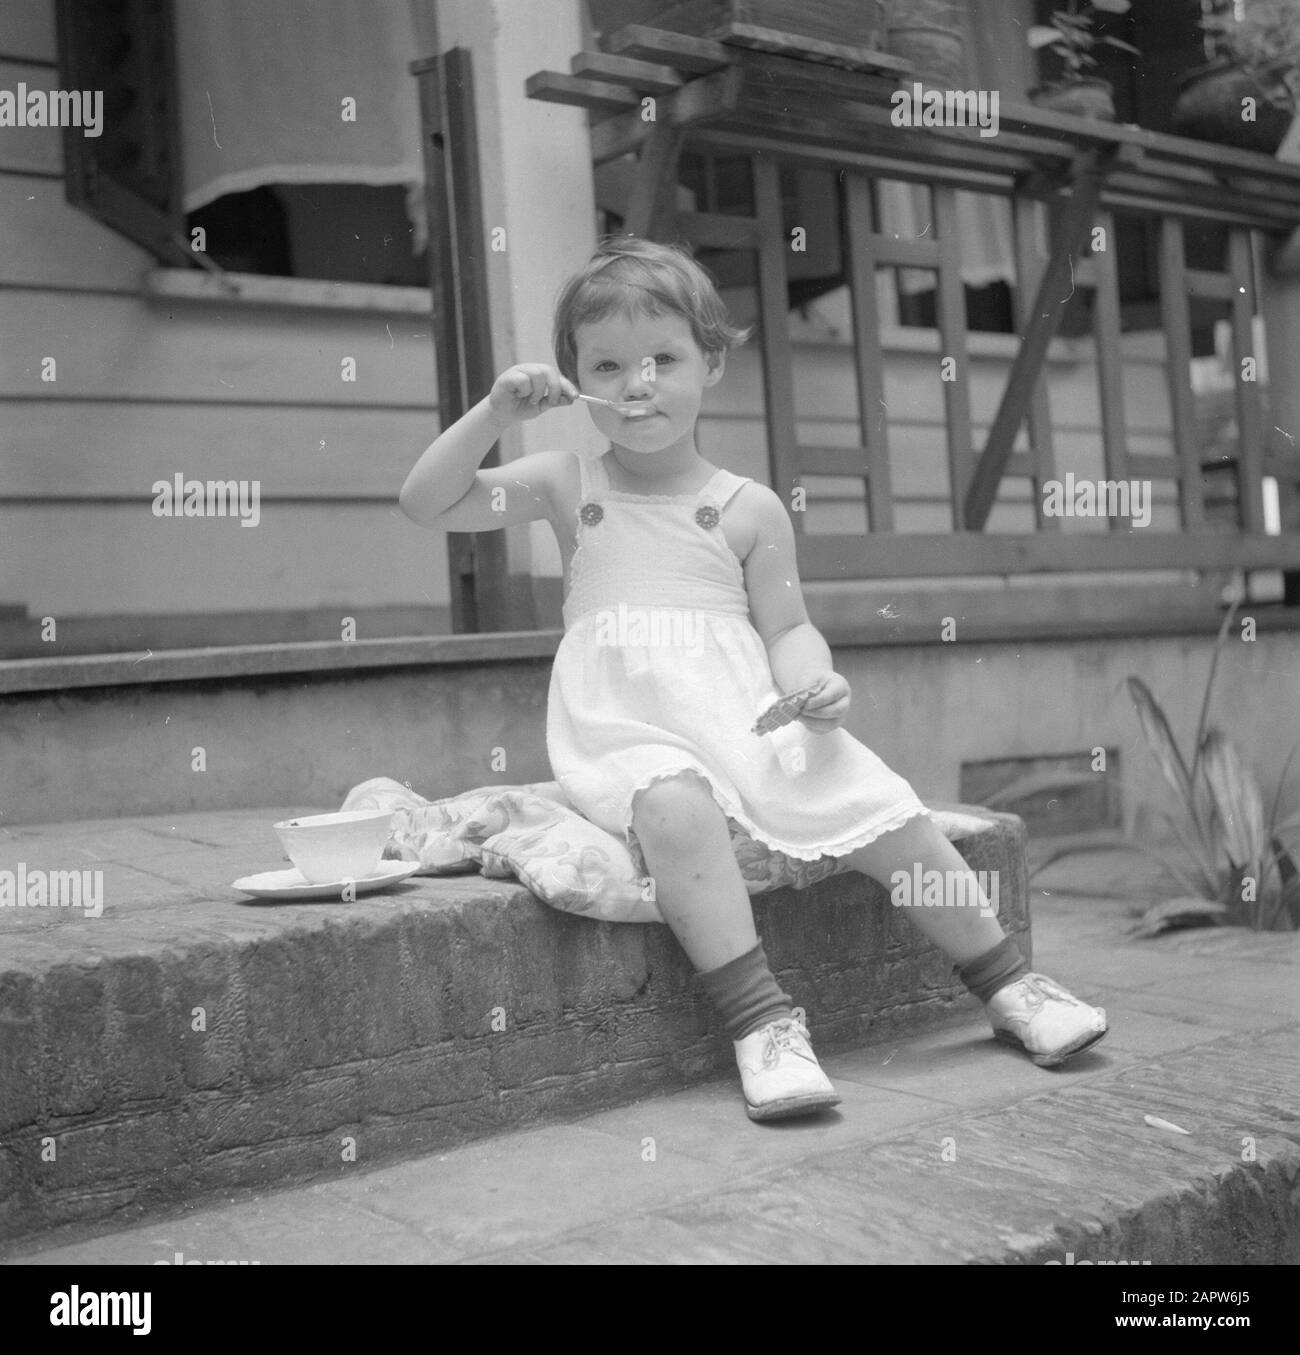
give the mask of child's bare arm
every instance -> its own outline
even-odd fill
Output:
[[[546,453],[523,457],[504,466],[477,469],[498,437],[511,425],[573,401],[577,389],[553,367],[546,364],[519,364],[500,374],[488,396],[443,433],[426,450],[408,476],[398,499],[403,512],[418,524],[435,530],[473,532],[497,529],[546,517],[551,511],[557,464],[564,454]]]
[[[819,684],[819,691],[808,701],[801,718],[808,728],[825,732],[839,724],[848,711],[850,694],[846,680],[834,672],[831,650],[808,616],[798,574],[793,526],[779,497],[766,487],[752,486],[747,489],[755,516],[755,540],[743,566],[753,622],[766,647],[774,680],[784,693]]]

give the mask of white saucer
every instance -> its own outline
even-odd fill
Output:
[[[344,880],[321,884],[310,884],[296,868],[254,874],[235,880],[231,887],[258,898],[276,900],[340,899],[348,882]],[[374,891],[406,878],[421,868],[419,862],[389,860],[382,862],[377,871],[353,882],[356,895]]]

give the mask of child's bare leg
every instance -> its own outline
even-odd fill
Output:
[[[780,990],[758,941],[748,894],[731,846],[727,822],[703,779],[691,772],[658,781],[639,793],[634,805],[632,824],[656,887],[656,898],[663,916],[683,946],[734,1043],[748,1114],[757,1121],[813,1113],[837,1104],[839,1098],[817,1062],[802,1023],[794,1019],[789,996]]]
[[[666,921],[698,971],[712,971],[756,947],[757,938],[749,896],[731,846],[727,822],[703,779],[690,772],[655,782],[638,794],[633,808],[633,826],[655,886],[655,898]]]
[[[954,847],[928,818],[917,817],[848,856],[854,867],[890,888],[893,873],[902,869],[911,878],[915,868],[945,872],[963,872],[963,906],[913,907],[906,909],[916,926],[950,956],[970,991],[985,1004],[996,1034],[1023,1049],[1036,1064],[1054,1066],[1097,1043],[1107,1032],[1105,1009],[1089,1007],[1043,975],[1029,973],[1017,947],[1005,934],[995,916],[989,915],[987,898],[979,888],[978,879]]]
[[[910,879],[918,863],[922,871],[963,872],[970,876],[964,898],[968,901],[979,900],[983,906],[939,907],[912,907],[905,909],[914,924],[958,965],[965,965],[998,945],[1006,935],[996,917],[988,913],[988,900],[979,889],[978,880],[958,851],[929,818],[919,816],[847,856],[853,867],[877,880],[889,889],[894,871],[905,871]]]

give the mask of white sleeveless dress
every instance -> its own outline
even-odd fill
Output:
[[[738,828],[759,844],[802,863],[839,857],[928,812],[909,784],[843,728],[817,735],[796,721],[764,737],[751,732],[755,719],[782,694],[774,682],[764,644],[750,620],[743,570],[719,526],[727,505],[747,480],[721,469],[695,494],[649,497],[612,490],[603,459],[580,458],[582,490],[568,593],[562,610],[566,629],[554,662],[548,697],[547,745],[554,776],[578,811],[597,825],[626,839],[635,859],[644,864],[632,827],[633,797],[656,780],[690,769],[704,778],[731,825],[734,847]]]

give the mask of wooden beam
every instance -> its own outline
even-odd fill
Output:
[[[654,119],[643,118],[639,100],[635,108],[599,124],[591,130],[592,161],[598,165],[631,152],[642,145],[657,126],[666,122],[674,126],[685,127],[725,116],[737,107],[743,78],[740,70],[727,69],[688,82],[677,92],[658,99]]]
[[[1161,220],[1159,251],[1160,296],[1162,325],[1166,339],[1166,374],[1170,399],[1173,441],[1180,460],[1180,485],[1183,526],[1194,531],[1204,523],[1201,472],[1190,370],[1192,357],[1183,228],[1181,221],[1165,215]]]
[[[1129,479],[1131,475],[1128,453],[1122,358],[1122,319],[1115,246],[1117,240],[1113,216],[1103,212],[1096,221],[1105,232],[1105,248],[1094,256],[1097,273],[1097,285],[1094,299],[1093,330],[1097,361],[1099,403],[1101,418],[1105,473],[1108,479]],[[1109,520],[1112,532],[1130,530],[1131,518],[1117,515]]]
[[[940,249],[935,239],[894,239],[884,236],[878,236],[874,245],[874,257],[878,265],[896,267],[909,267],[936,270],[940,263]]]
[[[761,226],[762,238],[758,254],[759,274],[759,318],[765,398],[765,421],[772,488],[789,510],[793,491],[799,484],[792,350],[789,333],[788,274],[786,264],[788,245],[782,229],[782,208],[777,163],[770,157],[756,157],[753,163],[755,206]],[[805,513],[792,514],[796,534],[803,534]]]
[[[540,71],[527,78],[525,89],[526,96],[541,101],[585,108],[594,112],[618,113],[640,108],[640,97],[620,85],[587,79],[552,71]]]
[[[848,277],[852,312],[860,435],[863,443],[862,462],[867,474],[868,522],[872,531],[893,531],[894,513],[887,410],[884,399],[884,362],[880,342],[881,318],[879,312],[876,282],[879,238],[874,231],[870,180],[859,174],[847,174],[844,186],[845,234],[848,253]]]
[[[988,519],[1007,460],[1038,380],[1051,338],[1055,335],[1069,290],[1071,263],[1092,223],[1108,158],[1095,149],[1080,154],[1073,177],[1074,189],[1061,217],[1060,232],[1036,294],[1032,315],[1011,369],[999,408],[966,496],[964,518],[966,526],[982,531]]]
[[[967,486],[973,471],[970,381],[965,295],[956,214],[955,189],[936,184],[931,191],[940,262],[937,278],[936,297],[937,322],[940,335],[940,364],[953,360],[952,380],[941,379],[940,383],[945,409],[945,428],[953,529],[962,530],[965,524],[965,505]]]
[[[1258,374],[1252,381],[1243,378],[1243,360],[1251,358],[1258,367],[1259,355],[1254,352],[1253,316],[1255,312],[1254,275],[1250,236],[1244,227],[1229,231],[1228,248],[1229,282],[1231,286],[1231,327],[1239,448],[1238,466],[1240,525],[1247,531],[1263,531],[1263,508],[1261,478],[1261,465],[1263,449],[1263,417]]]
[[[1037,135],[1056,135],[1077,144],[1105,147],[1131,146],[1149,160],[1165,159],[1179,163],[1202,166],[1224,176],[1252,174],[1274,181],[1287,180],[1300,187],[1300,165],[1288,165],[1262,153],[1154,132],[1128,124],[1109,123],[1057,113],[1035,106],[1002,99],[999,105],[999,129],[1022,131]]]
[[[789,91],[811,91],[843,98],[855,102],[889,108],[889,101],[898,84],[894,76],[867,75],[774,53],[759,51],[746,52],[741,66],[752,88],[760,90],[770,97]]]
[[[684,79],[673,67],[604,53],[583,51],[571,58],[571,74],[576,77],[590,79],[628,87],[643,95],[657,95],[671,93],[683,86]]]
[[[602,38],[601,46],[610,53],[670,66],[680,71],[701,74],[712,72],[723,66],[739,63],[741,56],[715,40],[672,32],[633,23]]]
[[[1014,292],[1018,333],[1024,334],[1032,313],[1033,300],[1047,262],[1037,246],[1039,216],[1046,210],[1043,206],[1019,195],[1012,202],[1013,236],[1017,283]],[[1035,523],[1040,531],[1060,531],[1060,520],[1043,513],[1043,483],[1055,475],[1055,461],[1049,392],[1045,378],[1041,377],[1035,386],[1029,409],[1029,437],[1032,462]],[[1010,460],[1004,478],[1011,468]]]
[[[885,74],[895,78],[912,74],[911,63],[898,57],[865,47],[837,43],[758,25],[732,21],[722,37],[723,42],[763,52],[775,53],[832,66],[840,66],[851,70]]]
[[[624,220],[624,229],[631,235],[657,239],[666,233],[676,209],[677,169],[683,138],[683,129],[666,122],[655,123],[654,129],[641,151]]]
[[[1300,566],[1300,535],[1273,536],[1232,533],[1115,533],[1070,531],[1057,534],[1008,535],[979,533],[932,534],[888,533],[861,535],[801,534],[797,539],[797,558],[804,581],[987,575],[1061,574],[1078,572],[1162,569],[1179,570],[1295,569]]]
[[[471,54],[464,48],[453,48],[419,67],[417,74],[426,203],[430,225],[428,263],[434,322],[431,327],[438,380],[441,425],[445,428],[470,409],[491,386],[494,374],[484,221]],[[504,532],[450,533],[447,538],[452,626],[457,632],[496,631],[531,627],[537,622],[521,593],[510,585]],[[500,465],[500,447],[495,444],[480,464]]]
[[[799,138],[798,160],[802,163],[823,165],[835,170],[852,169],[905,182],[925,184],[946,183],[971,191],[1006,197],[1011,194],[1010,179],[998,172],[975,170],[967,163],[921,165],[913,158],[902,158],[891,152],[866,152],[846,146],[844,135],[827,129],[825,122],[800,119],[775,127],[760,114],[747,110],[744,128],[735,126],[733,117],[719,124],[704,124],[691,138],[692,146],[718,153],[752,152],[758,154],[791,155],[789,133],[793,131]],[[593,129],[593,143],[603,127]]]

